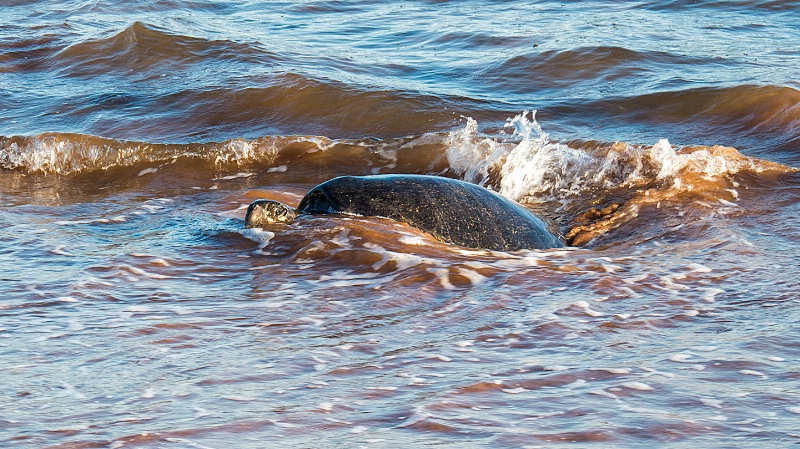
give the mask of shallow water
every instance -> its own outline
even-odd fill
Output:
[[[37,448],[408,447],[783,447],[800,443],[800,317],[797,252],[800,242],[800,75],[797,2],[498,2],[489,0],[384,2],[109,2],[8,2],[0,11],[0,403],[0,446]],[[379,218],[308,217],[289,227],[243,230],[244,209],[257,197],[297,204],[309,188],[336,175],[421,173],[455,177],[492,188],[553,220],[571,246],[556,250],[503,253],[448,246],[409,226]]]

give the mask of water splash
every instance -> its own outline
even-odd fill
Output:
[[[153,144],[104,138],[90,135],[59,133],[46,133],[37,136],[0,138],[0,168],[25,170],[29,172],[39,172],[65,175],[113,168],[134,166],[138,164],[173,161],[179,158],[187,158],[206,161],[216,166],[232,165],[237,166],[254,163],[270,165],[284,149],[300,147],[307,152],[328,150],[335,142],[323,137],[313,136],[267,136],[251,140],[234,139],[219,143],[199,144]]]
[[[670,188],[688,188],[702,181],[715,182],[743,171],[758,173],[769,171],[785,172],[795,170],[783,165],[742,155],[736,149],[720,146],[673,147],[666,138],[651,146],[632,145],[621,142],[602,144],[593,143],[575,147],[552,141],[535,118],[535,110],[528,120],[528,110],[506,121],[506,128],[512,128],[511,138],[502,141],[480,134],[476,120],[468,118],[464,128],[451,132],[448,137],[446,153],[451,168],[466,180],[496,189],[505,196],[518,201],[540,202],[553,200],[566,201],[595,192],[624,188],[631,189],[651,187]]]
[[[664,138],[651,146],[633,145],[621,142],[608,143],[588,142],[570,145],[552,141],[536,120],[534,111],[529,120],[527,111],[506,121],[506,128],[511,129],[511,135],[502,140],[491,136],[481,135],[476,121],[468,118],[465,127],[448,134],[446,153],[451,168],[466,180],[492,188],[508,198],[535,206],[540,205],[546,210],[556,210],[562,223],[569,222],[566,236],[573,244],[582,244],[637,217],[643,208],[671,203],[682,209],[695,202],[708,209],[737,207],[739,183],[733,177],[741,173],[785,173],[797,170],[780,164],[745,156],[733,148],[721,146],[698,146],[674,147]]]

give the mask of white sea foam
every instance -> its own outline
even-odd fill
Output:
[[[708,345],[710,346],[692,346],[691,349],[695,351],[706,352],[711,352],[715,351],[720,348],[717,346],[712,346]]]
[[[585,385],[589,383],[584,379],[578,379],[573,382],[569,384],[563,386],[564,388],[573,390],[581,388],[585,386]]]
[[[458,268],[457,270],[458,274],[462,275],[468,279],[472,285],[477,285],[485,281],[487,278],[476,271],[464,268]]]
[[[425,239],[419,236],[413,235],[403,235],[397,240],[401,243],[407,245],[426,245],[430,243]]]
[[[172,265],[166,260],[162,258],[156,258],[152,260],[151,261],[152,264],[160,265],[166,267],[168,267]]]
[[[438,360],[444,362],[451,362],[452,358],[446,356],[441,354],[430,354],[426,355],[422,355],[419,357],[423,357],[429,359],[433,359]]]
[[[641,391],[651,391],[655,389],[651,386],[645,383],[637,381],[629,381],[631,382],[626,382],[622,384],[622,386],[631,389],[633,389]]]
[[[154,273],[149,272],[140,268],[128,265],[122,265],[118,268],[121,270],[127,271],[133,274],[138,276],[147,277],[153,279],[167,279],[171,278],[171,276]]]
[[[138,174],[137,176],[140,177],[148,174],[152,174],[156,173],[159,169],[160,168],[152,167],[154,168],[149,168],[141,170]]]
[[[402,253],[388,250],[378,245],[370,243],[365,243],[363,246],[382,256],[382,259],[372,265],[372,270],[380,270],[387,262],[395,262],[395,270],[400,271],[414,267],[424,263],[429,263],[433,265],[439,265],[437,261],[410,253]]]
[[[120,219],[120,217],[116,217],[116,219],[112,219],[102,218],[86,220],[62,220],[54,221],[53,224],[64,226],[85,224],[104,223],[109,223],[113,220],[114,221],[124,221],[124,218]]]
[[[60,245],[54,249],[51,250],[52,253],[58,255],[68,256],[72,257],[76,255],[65,250],[65,246],[64,245]]]
[[[309,145],[308,152],[324,151],[330,148],[335,142],[320,136],[267,136],[252,140],[238,138],[216,144],[204,145],[172,145],[148,144],[103,138],[89,135],[47,133],[10,142],[0,150],[0,167],[12,169],[16,168],[62,174],[68,174],[91,170],[102,170],[114,167],[130,166],[142,163],[162,163],[158,166],[142,169],[137,176],[156,173],[160,168],[182,157],[204,159],[219,165],[226,164],[240,165],[253,162],[272,163],[283,148],[297,143]],[[289,168],[284,165],[269,168],[267,172],[284,172]]]
[[[717,288],[709,287],[711,288],[701,288],[700,290],[704,292],[702,299],[707,302],[711,303],[715,301],[715,297],[719,294],[724,292],[724,290]]]
[[[375,283],[375,273],[366,273],[362,274],[358,273],[353,273],[347,270],[337,270],[329,274],[321,275],[315,283],[325,284],[328,287],[345,287],[367,285],[371,285]]]
[[[753,370],[740,370],[739,373],[744,375],[755,376],[759,377],[763,379],[767,379],[769,377],[763,373],[759,371]]]
[[[687,266],[687,268],[691,270],[691,272],[698,273],[709,273],[712,271],[709,267],[696,263],[692,263]]]
[[[620,398],[616,395],[612,393],[605,390],[593,390],[588,393],[593,394],[600,396],[606,397],[612,399],[618,399]]]
[[[518,394],[526,392],[531,390],[526,389],[522,387],[518,387],[516,388],[512,388],[504,389],[500,390],[505,393],[512,394]]]
[[[427,271],[435,276],[439,281],[442,286],[446,289],[454,289],[455,287],[451,282],[449,278],[449,270],[446,268],[436,268],[432,267],[427,269]]]
[[[584,310],[584,313],[590,316],[594,317],[598,317],[604,315],[602,312],[591,309],[589,303],[585,301],[579,301],[575,303],[576,306]]]
[[[248,228],[241,230],[241,234],[245,237],[259,244],[259,249],[263,249],[270,244],[271,239],[275,237],[275,233],[259,228]]]
[[[571,187],[573,179],[564,179],[564,168],[571,165],[585,168],[589,153],[569,148],[565,145],[549,142],[549,135],[543,132],[535,117],[535,110],[531,121],[527,119],[528,110],[507,122],[507,127],[512,128],[515,137],[521,139],[518,143],[508,142],[498,142],[489,138],[478,137],[477,122],[470,117],[463,129],[452,132],[447,143],[447,155],[450,166],[460,174],[465,180],[487,186],[491,174],[499,174],[502,178],[498,187],[500,193],[509,198],[516,200],[535,193],[552,192]]]
[[[681,353],[670,356],[669,359],[671,361],[681,363],[685,363],[689,361],[689,359],[693,357],[693,354],[687,353]],[[692,363],[694,362],[689,362]]]
[[[629,374],[631,373],[631,369],[627,368],[589,368],[589,370],[596,371],[604,371],[613,374]]]
[[[535,118],[535,110],[528,119],[528,110],[506,121],[506,127],[512,130],[510,139],[502,141],[481,135],[476,121],[469,117],[464,127],[450,133],[446,141],[446,155],[451,168],[468,181],[496,189],[503,195],[513,200],[534,202],[555,201],[565,203],[593,192],[621,188],[651,187],[657,181],[662,189],[692,190],[697,180],[714,181],[743,170],[758,172],[770,170],[785,170],[790,168],[744,156],[732,148],[716,147],[683,150],[673,147],[667,139],[661,139],[650,147],[636,146],[618,142],[597,150],[574,148],[562,143],[552,142]],[[715,206],[706,201],[709,208],[740,207],[731,201],[739,197],[734,182],[730,181],[718,187]],[[628,213],[634,214],[636,210],[630,209]]]
[[[214,178],[213,180],[229,180],[241,178],[247,178],[252,176],[256,173],[248,172],[241,172],[231,175],[229,175],[221,177]]]
[[[714,408],[723,409],[722,405],[723,401],[718,399],[708,398],[700,398],[701,403],[706,406]]]

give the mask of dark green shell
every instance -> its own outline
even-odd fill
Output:
[[[298,208],[299,212],[307,214],[350,214],[364,216],[380,216],[407,223],[431,234],[441,241],[472,248],[482,248],[501,251],[510,251],[524,249],[543,249],[563,246],[562,242],[548,230],[544,221],[529,210],[517,203],[477,185],[444,177],[420,175],[376,175],[359,177],[347,176],[334,178],[315,187],[303,198]]]

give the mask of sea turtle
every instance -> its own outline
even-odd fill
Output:
[[[441,241],[466,247],[505,251],[562,247],[562,241],[551,233],[543,220],[525,207],[496,193],[474,184],[444,177],[425,175],[374,175],[370,176],[344,176],[331,179],[311,189],[301,201],[297,209],[276,201],[268,200],[256,200],[249,206],[245,220],[245,227],[263,227],[276,223],[292,223],[299,215],[334,214],[383,217],[403,222],[427,232]]]

